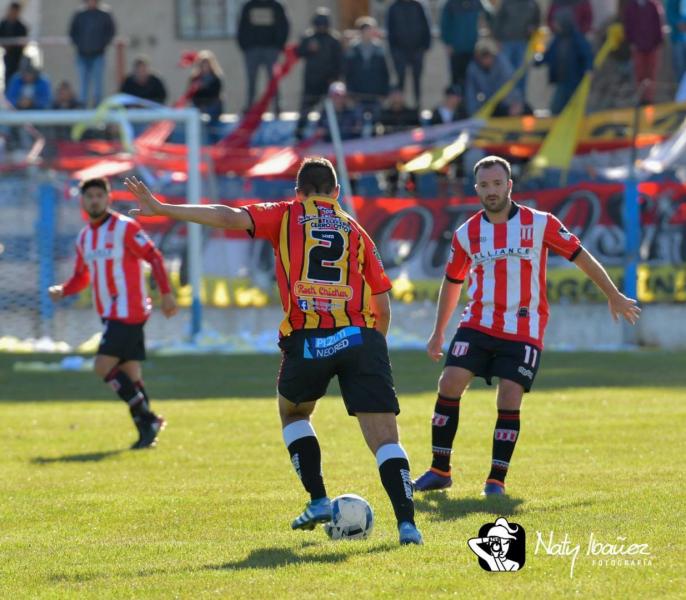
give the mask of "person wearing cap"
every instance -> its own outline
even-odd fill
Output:
[[[345,83],[339,81],[331,84],[328,94],[332,101],[340,134],[342,140],[347,140],[360,137],[362,132],[362,117],[361,112],[352,106]],[[322,110],[318,126],[318,135],[328,142],[332,142],[332,137],[326,112]]]
[[[297,49],[298,55],[304,59],[305,65],[299,119],[296,126],[295,136],[298,140],[302,139],[309,112],[316,105],[325,97],[331,84],[342,77],[343,51],[338,32],[331,29],[330,9],[321,7],[316,10],[312,20],[312,28],[306,31]]]
[[[510,526],[505,518],[501,517],[495,521],[494,526],[489,529],[485,538],[473,538],[468,541],[469,547],[477,556],[485,561],[492,572],[517,571],[521,566],[519,562],[507,558],[507,554],[509,550],[511,542],[517,539],[513,534],[517,532],[519,528]],[[483,546],[487,546],[488,550],[484,550]]]
[[[351,45],[344,59],[344,73],[348,91],[364,113],[368,114],[373,122],[378,120],[382,101],[387,97],[390,87],[390,77],[383,46],[378,39],[378,29],[376,20],[371,17],[359,17],[354,25],[359,34],[359,39]]]
[[[435,107],[432,113],[430,124],[434,125],[453,122],[466,119],[467,115],[463,100],[463,90],[461,84],[454,84],[449,86],[445,90],[441,104]]]
[[[7,87],[6,96],[9,101],[16,109],[25,110],[34,110],[49,109],[52,101],[51,81],[44,75],[33,65],[29,59],[25,57],[22,61],[19,71],[12,76]]]
[[[465,97],[466,109],[469,116],[473,116],[513,75],[513,71],[509,63],[498,51],[497,44],[486,37],[477,42],[474,53],[474,57],[467,69],[465,89]],[[510,104],[520,106],[522,102],[521,90],[514,88],[511,92],[495,109],[492,116],[505,116],[509,114]]]

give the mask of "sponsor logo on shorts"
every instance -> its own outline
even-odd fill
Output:
[[[432,420],[432,425],[438,427],[442,427],[446,425],[449,419],[449,417],[438,413],[434,413]]]
[[[495,429],[494,438],[496,440],[503,441],[516,442],[518,434],[518,430],[504,429]]]
[[[333,335],[325,337],[315,338],[317,337],[305,339],[303,354],[305,359],[315,359],[328,358],[345,349],[362,344],[362,334],[360,328],[351,326],[342,329]]]
[[[454,345],[452,350],[452,354],[457,357],[463,356],[468,353],[469,346],[469,342],[457,341]]]
[[[522,375],[532,380],[533,380],[533,372],[530,370],[522,366],[518,367],[518,372]]]
[[[351,300],[353,296],[353,292],[352,287],[346,285],[334,284],[313,283],[302,281],[296,281],[294,288],[295,296],[313,298],[323,298],[335,300]]]

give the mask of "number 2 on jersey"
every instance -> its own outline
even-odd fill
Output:
[[[309,250],[307,278],[310,280],[333,283],[337,283],[341,281],[342,268],[335,265],[342,258],[345,251],[345,241],[342,234],[337,231],[331,231],[313,230],[309,233],[318,243]]]

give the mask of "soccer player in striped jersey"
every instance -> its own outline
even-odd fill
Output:
[[[505,479],[520,429],[520,410],[523,394],[531,389],[540,363],[545,329],[549,314],[546,292],[546,263],[549,249],[575,263],[607,296],[611,315],[615,321],[622,317],[634,325],[640,313],[635,301],[621,294],[599,262],[594,258],[554,215],[516,204],[511,199],[512,182],[509,162],[497,156],[487,156],[475,165],[476,191],[484,208],[458,228],[453,237],[450,255],[439,297],[434,328],[427,346],[428,356],[437,361],[443,356],[444,332],[457,305],[464,280],[469,277],[468,304],[463,313],[457,332],[449,346],[444,368],[438,383],[438,395],[432,420],[432,467],[414,482],[416,490],[423,491],[447,488],[452,485],[450,458],[458,426],[460,401],[473,377],[482,377],[490,384],[492,378],[498,378],[497,401],[498,415],[494,431],[491,466],[482,495],[505,494]]]
[[[78,235],[76,245],[76,260],[73,276],[63,284],[50,286],[49,293],[54,301],[81,291],[91,284],[94,306],[105,325],[93,368],[128,406],[139,435],[131,449],[143,449],[154,445],[158,434],[165,425],[165,420],[151,411],[149,397],[143,384],[141,361],[145,360],[144,325],[151,312],[152,305],[146,289],[141,260],[150,263],[161,294],[161,308],[166,317],[174,316],[177,309],[160,252],[135,220],[114,211],[110,207],[110,189],[108,181],[102,177],[82,181],[80,187],[82,207],[90,221]]]
[[[357,418],[368,446],[375,455],[381,480],[394,508],[401,544],[422,544],[422,537],[414,522],[414,503],[408,458],[399,441],[396,419],[399,408],[394,388],[385,337],[390,321],[390,283],[372,240],[360,225],[342,209],[337,200],[340,191],[333,166],[324,158],[310,158],[303,161],[298,173],[295,201],[251,205],[239,209],[221,205],[190,206],[161,204],[136,178],[126,179],[127,188],[138,198],[141,208],[132,214],[160,215],[224,229],[243,230],[255,237],[269,240],[275,251],[277,281],[285,314],[279,332],[282,362],[278,378],[278,399],[284,439],[294,468],[310,497],[304,512],[293,521],[292,528],[312,530],[317,523],[331,521],[331,506],[322,477],[320,447],[310,420],[317,400],[324,396],[331,378],[337,376],[348,414]]]

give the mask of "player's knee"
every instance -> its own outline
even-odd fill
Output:
[[[449,369],[444,369],[438,381],[438,392],[443,396],[454,398],[461,396],[467,387],[468,383],[460,373],[456,373]]]
[[[101,379],[105,379],[112,369],[112,365],[107,361],[103,360],[98,357],[97,356],[94,362],[93,369],[96,375]]]

